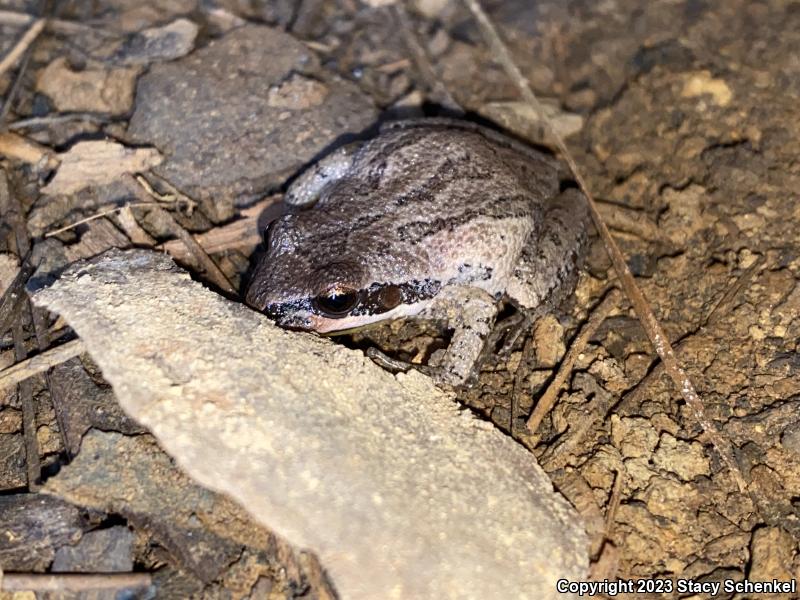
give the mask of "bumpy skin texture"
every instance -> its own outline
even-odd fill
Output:
[[[442,382],[462,384],[469,376],[495,318],[497,301],[506,295],[524,309],[541,309],[549,300],[571,292],[585,235],[586,213],[582,198],[574,191],[559,195],[557,165],[552,158],[489,130],[458,121],[422,120],[396,123],[368,142],[336,151],[306,171],[288,190],[285,201],[294,209],[270,226],[267,254],[256,268],[246,299],[251,306],[275,316],[281,325],[325,332],[340,331],[391,318],[411,315],[446,319],[455,332],[450,346],[438,363]],[[323,299],[333,294],[340,300],[341,314],[332,315]]]

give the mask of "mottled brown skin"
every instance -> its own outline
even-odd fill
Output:
[[[585,232],[586,212],[582,199],[575,191],[559,195],[558,167],[553,159],[493,131],[456,121],[424,120],[396,123],[360,146],[340,149],[310,168],[287,190],[286,201],[293,211],[271,224],[266,255],[256,269],[246,299],[250,305],[273,316],[284,326],[327,332],[340,331],[391,318],[413,315],[447,320],[455,332],[449,349],[437,362],[443,383],[462,384],[469,376],[495,320],[498,301],[505,295],[523,309],[542,309],[552,297],[571,292]]]

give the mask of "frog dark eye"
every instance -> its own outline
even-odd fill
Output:
[[[345,316],[353,310],[359,303],[359,295],[357,291],[350,289],[334,288],[329,291],[316,297],[313,302],[316,309],[321,313],[328,317],[335,318],[340,318]]]

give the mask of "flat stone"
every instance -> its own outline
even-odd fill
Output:
[[[52,567],[52,572],[127,572],[133,569],[133,553],[134,535],[126,526],[114,526],[104,529],[87,532],[75,546],[66,546],[59,548],[55,555]]]
[[[3,570],[31,572],[44,570],[50,565],[58,548],[66,544],[75,544],[81,538],[83,524],[79,509],[57,498],[39,494],[0,495],[0,566]]]
[[[61,420],[60,425],[64,428],[63,436],[66,441],[67,449],[73,456],[78,453],[83,435],[92,427],[107,431],[114,431],[129,434],[143,432],[142,428],[127,416],[120,408],[111,389],[101,388],[94,383],[84,368],[79,358],[74,358],[54,367],[50,373],[53,384],[60,390]]]
[[[156,145],[166,156],[166,161],[155,170],[184,192],[201,201],[212,219],[226,218],[232,199],[238,195],[258,193],[278,185],[342,135],[357,133],[374,123],[377,115],[374,105],[356,86],[323,71],[316,56],[307,46],[283,31],[262,26],[246,26],[235,29],[182,59],[153,66],[138,82],[135,110],[128,131],[131,141]]]
[[[197,485],[172,465],[170,458],[160,450],[149,435],[127,436],[114,432],[91,430],[83,439],[80,452],[72,462],[46,483],[43,491],[80,506],[103,512],[120,514],[139,528],[151,532],[154,538],[173,555],[183,569],[208,583],[217,578],[242,551],[242,543],[225,535],[219,535],[199,519],[213,514],[217,495]],[[265,540],[253,527],[252,540]],[[230,518],[230,529],[234,528],[236,519]]]
[[[417,372],[395,376],[376,366],[362,354],[313,335],[280,330],[262,315],[207,290],[158,252],[111,250],[100,258],[73,266],[55,284],[34,294],[34,302],[62,315],[80,335],[128,414],[150,429],[179,465],[200,483],[237,499],[256,519],[299,546],[316,552],[342,598],[565,598],[554,588],[557,578],[584,579],[587,573],[587,539],[577,514],[554,488],[531,454],[487,423],[477,420]]]

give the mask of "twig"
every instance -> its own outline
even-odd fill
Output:
[[[222,271],[189,232],[176,222],[170,213],[158,207],[154,210],[160,211],[170,224],[173,233],[179,237],[193,256],[200,264],[210,279],[219,287],[223,290],[231,294],[236,295],[236,290]]]
[[[259,216],[271,206],[279,201],[280,195],[273,195],[241,211],[241,218],[226,224],[196,235],[196,239],[207,253],[211,254],[233,249],[242,250],[254,249],[262,240],[262,235],[259,231],[258,224]],[[157,249],[163,249],[176,259],[186,260],[188,254],[183,244],[178,240],[172,240],[159,245]]]
[[[186,206],[186,212],[190,217],[197,206],[196,201],[179,190],[166,179],[150,171],[149,176],[159,181],[169,192],[169,194],[160,194],[155,191],[149,181],[142,174],[136,175],[136,180],[144,187],[148,194],[164,202],[173,203],[179,200],[183,202]]]
[[[584,349],[588,341],[594,334],[613,308],[618,305],[620,298],[619,291],[614,287],[592,313],[589,319],[571,345],[560,366],[552,382],[542,395],[526,424],[531,433],[535,433],[542,421],[556,402],[558,394],[567,380],[575,363]]]
[[[764,257],[760,256],[756,261],[737,278],[735,282],[731,284],[710,312],[699,330],[683,338],[677,345],[677,349],[680,351],[686,348],[690,342],[709,335],[705,330],[730,310],[731,305],[741,291],[758,271],[762,270],[764,263]],[[653,367],[641,381],[631,390],[627,392],[617,406],[639,401],[652,383],[660,378],[664,370],[664,363],[659,363]]]
[[[122,210],[127,207],[135,208],[144,207],[150,207],[157,206],[155,202],[139,202],[116,207],[99,212],[80,220],[52,231],[46,233],[44,236],[46,238],[54,236],[94,220],[107,216]]]
[[[620,465],[620,467],[616,472],[616,477],[612,488],[605,519],[605,538],[610,539],[613,526],[616,519],[616,515],[621,501],[621,492],[625,474],[624,465]]]
[[[120,209],[117,219],[121,227],[130,240],[134,245],[152,248],[156,246],[156,241],[138,222],[130,206],[128,205]],[[182,244],[178,244],[182,249]]]
[[[48,19],[46,25],[47,30],[54,33],[65,34],[72,34],[90,31],[103,37],[114,37],[114,34],[102,30],[87,24],[67,20],[57,19]],[[11,26],[24,26],[29,25],[37,19],[35,16],[25,13],[7,10],[0,10],[0,24]]]
[[[44,372],[53,367],[79,355],[86,350],[82,339],[76,339],[42,352],[30,358],[25,359],[0,371],[0,389],[19,383],[39,373]]]
[[[4,155],[10,158],[22,161],[36,166],[42,165],[49,169],[57,166],[58,160],[53,153],[49,149],[26,138],[18,134],[10,132],[0,132],[0,155]]]
[[[50,574],[25,573],[0,573],[0,590],[11,592],[17,591],[54,592],[77,592],[99,590],[110,590],[126,588],[137,588],[150,586],[152,582],[151,574],[145,573],[72,573]]]
[[[613,543],[611,535],[616,516],[621,500],[621,491],[625,473],[624,466],[620,465],[616,470],[616,475],[609,500],[605,518],[602,540],[597,552],[592,556],[596,556],[596,560],[593,560],[590,566],[589,580],[600,580],[613,577],[617,573],[619,565],[619,551]]]
[[[87,121],[99,124],[105,124],[111,120],[107,117],[93,113],[67,113],[41,117],[34,117],[18,120],[8,124],[6,129],[13,131],[63,123],[75,121]]]
[[[735,460],[730,442],[722,436],[720,432],[707,415],[693,384],[677,359],[666,335],[635,281],[622,254],[601,217],[586,183],[565,143],[550,125],[548,121],[544,120],[545,127],[551,135],[585,197],[592,219],[605,246],[621,284],[654,348],[663,362],[668,373],[684,398],[694,417],[704,431],[735,479],[741,493],[747,492],[747,484]],[[463,0],[477,21],[481,31],[496,57],[517,86],[524,99],[541,115],[545,114],[541,105],[503,43],[493,25],[477,0]]]
[[[0,62],[0,77],[10,68],[15,64],[27,49],[36,39],[42,32],[47,22],[47,19],[36,19],[31,25],[24,35],[19,39],[17,43],[6,55]]]
[[[19,382],[18,391],[19,400],[22,408],[22,425],[24,441],[26,452],[26,467],[28,491],[36,491],[40,482],[41,470],[35,415],[31,382],[26,379]],[[22,327],[21,320],[17,320],[12,328],[12,330],[16,361],[24,361],[27,354],[24,343],[24,333]]]
[[[181,240],[194,258],[204,270],[209,279],[222,290],[233,295],[237,295],[236,290],[221,270],[190,233],[177,222],[169,212],[157,205],[152,208],[165,222],[173,234]],[[124,178],[128,183],[129,189],[138,197],[145,199],[147,193],[138,180],[127,174]]]
[[[432,98],[443,106],[455,112],[463,114],[463,110],[440,80],[436,75],[424,48],[419,41],[408,14],[404,2],[396,2],[390,7],[400,28],[406,46],[412,56],[416,68],[429,90]]]
[[[7,93],[0,110],[0,129],[4,129],[5,120],[14,102],[21,87],[23,78],[28,66],[32,52],[32,45],[25,52],[19,68],[14,78],[13,83]]]

